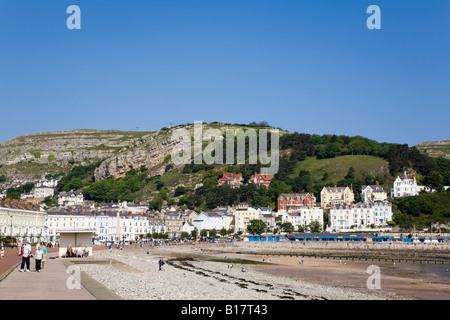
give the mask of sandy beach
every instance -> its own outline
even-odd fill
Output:
[[[96,252],[95,259],[78,264],[84,272],[126,300],[320,300],[356,300],[450,299],[450,283],[446,272],[435,268],[448,268],[448,265],[424,265],[401,263],[341,260],[320,258],[266,255],[263,249],[260,254],[242,252],[243,246],[235,247],[217,245],[192,245],[157,247],[127,247],[122,250],[114,249],[111,253],[107,250]],[[379,267],[380,273],[380,288],[368,289],[367,282],[371,274],[367,273],[367,268],[372,265]],[[161,271],[158,270],[158,261],[161,257],[166,262]]]

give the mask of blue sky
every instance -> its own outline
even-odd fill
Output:
[[[450,1],[314,0],[90,0],[0,0],[0,107],[1,113],[0,142],[27,133],[75,129],[157,130],[170,124],[217,121],[231,123],[248,123],[254,121],[267,121],[272,125],[294,132],[359,135],[383,142],[416,144],[422,141],[450,139]],[[68,30],[66,8],[73,3],[81,8],[81,30]],[[381,8],[381,30],[368,30],[366,8],[373,3]]]

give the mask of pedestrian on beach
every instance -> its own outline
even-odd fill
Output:
[[[162,266],[165,264],[163,260],[162,261],[161,257],[158,263],[159,267],[159,271],[163,270],[162,269]]]
[[[35,266],[36,272],[40,272],[41,270],[42,261],[43,257],[43,251],[40,245],[38,245],[38,246],[35,253]]]
[[[20,272],[24,272],[24,268],[26,264],[27,270],[27,272],[30,272],[30,262],[31,246],[28,242],[27,240],[24,241],[23,250],[22,259]]]

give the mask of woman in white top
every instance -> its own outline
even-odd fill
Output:
[[[43,256],[43,252],[44,253],[40,245],[39,244],[36,250],[36,254],[35,259],[36,263],[35,266],[36,272],[40,272],[41,268],[41,264]]]
[[[27,272],[31,271],[30,270],[30,262],[31,246],[26,239],[24,242],[24,247],[23,251],[21,267],[20,272],[24,272],[24,267],[26,263],[27,268]]]

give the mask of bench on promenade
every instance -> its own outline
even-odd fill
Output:
[[[59,252],[58,256],[61,258],[69,258],[67,255],[67,248],[72,247],[73,254],[70,258],[81,257],[77,253],[79,247],[81,247],[83,251],[82,257],[93,257],[92,240],[95,232],[91,230],[71,230],[69,231],[60,231],[60,241]]]

